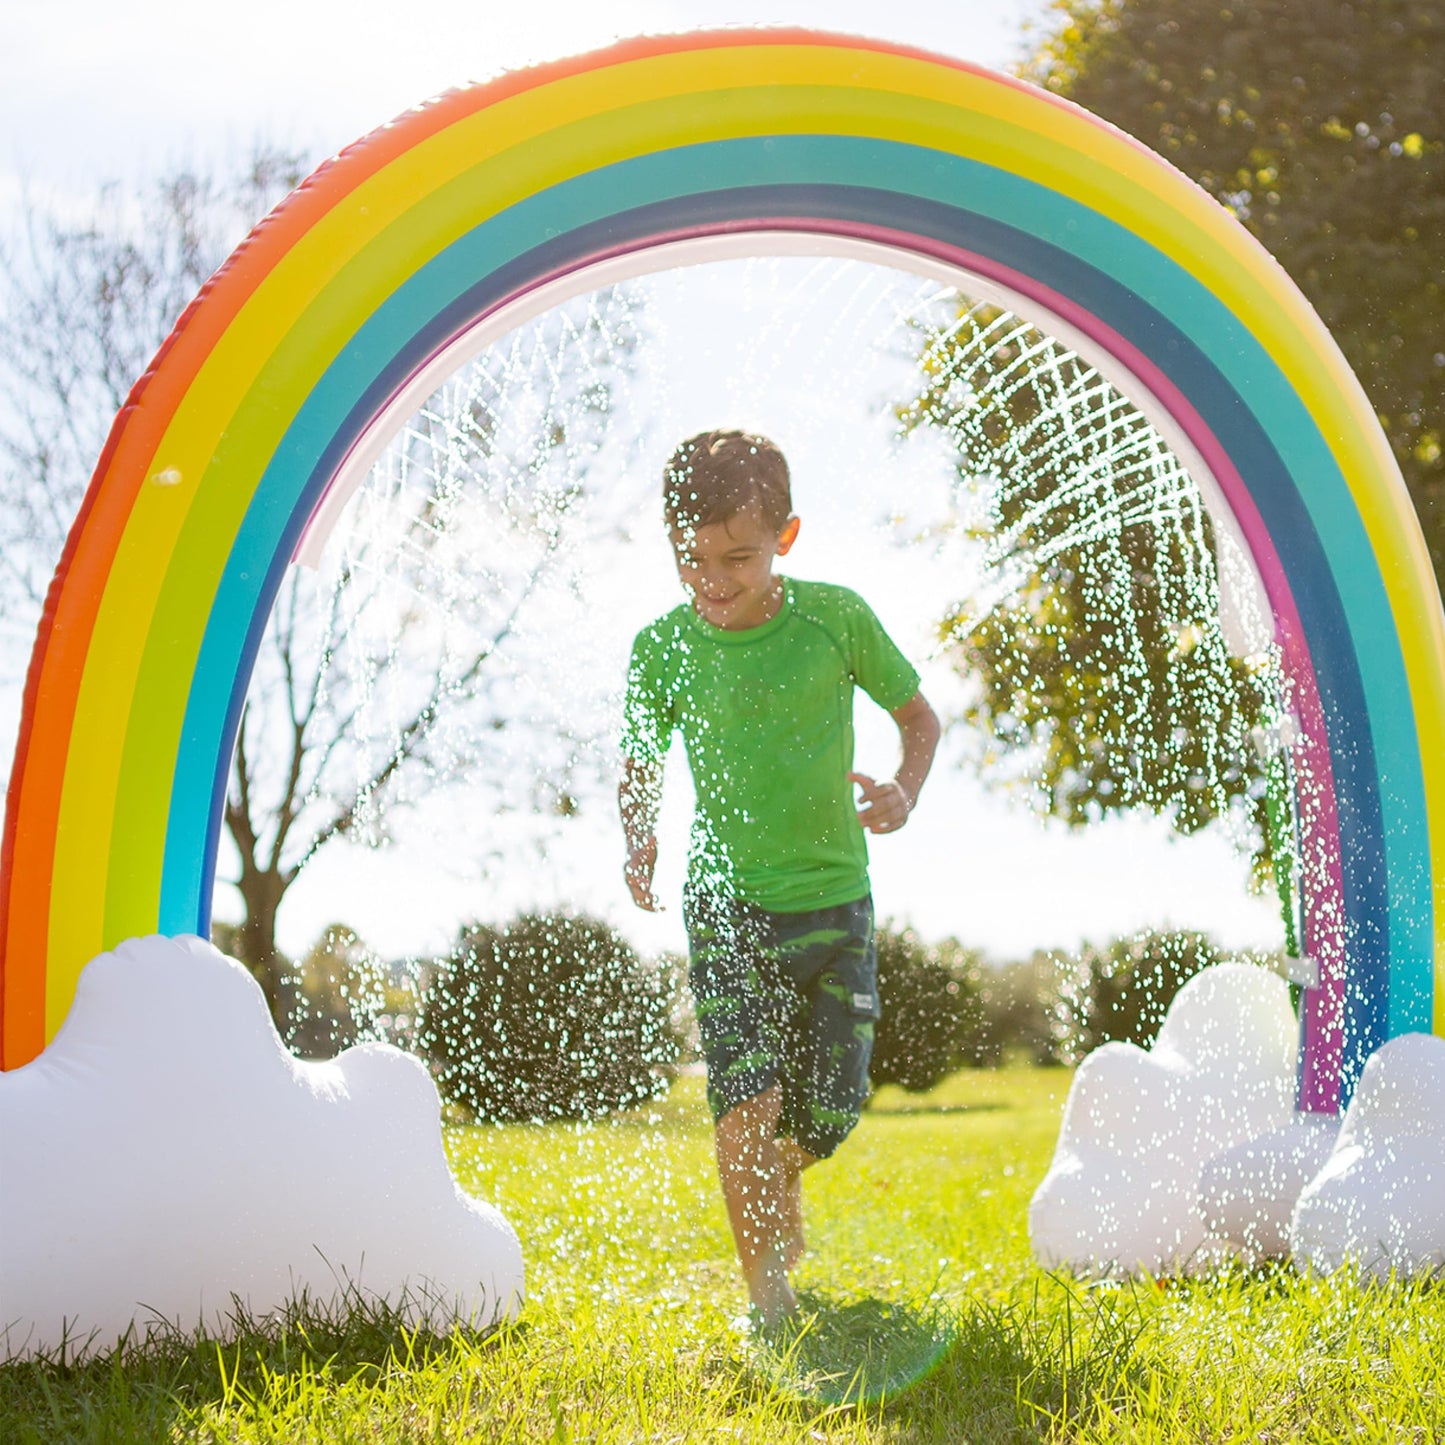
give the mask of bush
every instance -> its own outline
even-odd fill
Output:
[[[445,1099],[470,1111],[476,1119],[541,1121],[595,1117],[658,1095],[666,1085],[665,1068],[677,1054],[670,1016],[674,987],[670,973],[645,969],[632,947],[604,922],[588,917],[528,914],[500,930],[478,925],[463,930],[452,956],[436,964],[422,990],[417,1029],[418,1044]]]
[[[982,1015],[974,1063],[987,1067],[997,1067],[1013,1059],[1039,1067],[1060,1064],[1060,1044],[1055,1032],[1059,987],[1060,961],[1050,953],[1037,951],[1026,959],[982,967],[978,973],[979,1002]]]
[[[353,929],[339,923],[327,927],[293,974],[291,991],[294,995],[286,1041],[292,1052],[305,1059],[328,1059],[360,1041],[380,1037],[379,1019],[385,1011],[387,998],[386,971]]]
[[[912,929],[896,930],[887,925],[877,932],[878,982],[881,1016],[876,1025],[870,1075],[873,1085],[896,1084],[911,1092],[925,1092],[964,1064],[975,1060],[981,1017],[975,981],[978,957],[952,940],[939,945],[925,945]]]
[[[1200,970],[1221,960],[1222,954],[1207,936],[1199,933],[1144,931],[1101,948],[1086,944],[1066,971],[1056,1010],[1056,1033],[1065,1062],[1074,1063],[1105,1042],[1122,1041],[1146,1047],[1152,1044],[1177,990]]]

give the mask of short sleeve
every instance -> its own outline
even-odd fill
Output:
[[[675,724],[669,700],[658,668],[657,647],[647,631],[635,638],[628,670],[620,744],[623,755],[641,763],[661,763],[667,754]]]
[[[855,683],[885,710],[892,711],[906,704],[919,689],[920,679],[918,672],[899,649],[867,603],[855,593],[847,593],[849,660]]]

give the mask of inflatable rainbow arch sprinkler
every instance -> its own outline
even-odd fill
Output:
[[[1241,542],[1274,622],[1298,729],[1291,747],[1303,868],[1303,943],[1315,973],[1303,996],[1300,1109],[1338,1111],[1372,1049],[1403,1031],[1445,1032],[1445,619],[1412,507],[1365,396],[1318,319],[1270,257],[1223,210],[1147,149],[1073,106],[1012,80],[908,48],[828,35],[768,29],[647,39],[449,93],[375,132],[323,167],[251,235],[186,313],[117,419],[65,551],[34,654],[6,817],[0,909],[4,1068],[31,1060],[61,1026],[85,962],[130,935],[205,932],[228,766],[257,643],[285,567],[323,537],[331,515],[411,409],[445,374],[513,325],[566,297],[629,275],[726,255],[799,251],[857,254],[944,278],[1017,310],[1084,353],[1161,426],[1203,486],[1216,522]]]

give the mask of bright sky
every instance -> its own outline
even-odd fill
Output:
[[[235,8],[178,0],[0,0],[0,211],[12,206],[23,187],[84,198],[103,180],[143,178],[180,163],[240,156],[260,137],[319,159],[430,95],[501,70],[605,44],[626,34],[745,24],[793,24],[882,36],[1004,68],[1027,49],[1022,25],[1045,10],[1044,0],[917,0],[885,7],[856,0],[794,0],[789,4],[690,3],[686,0],[544,0],[504,5],[492,0],[433,0],[422,8],[356,0],[344,4],[257,0]],[[1272,904],[1245,896],[1245,867],[1221,839],[1176,840],[1156,822],[1123,822],[1084,837],[1041,826],[981,792],[961,774],[941,768],[908,831],[875,847],[874,878],[880,916],[910,917],[929,935],[952,933],[1003,958],[1041,946],[1104,938],[1145,924],[1201,927],[1232,943],[1275,945],[1280,929]],[[335,851],[316,865],[283,913],[283,945],[296,952],[338,917],[352,922],[384,953],[440,946],[459,913],[477,911],[455,885],[415,872],[399,885],[395,859]],[[651,947],[682,947],[676,912],[660,922],[629,918],[614,872],[616,840],[604,829],[581,844],[594,863],[583,882],[568,860],[535,881],[537,893],[566,889],[621,923],[642,923],[637,941]],[[786,427],[797,394],[781,399],[765,376],[760,389],[729,394],[729,424]],[[819,475],[859,454],[853,439],[815,421],[802,440],[804,469]],[[909,565],[893,561],[861,587],[884,615],[911,618]],[[680,425],[713,425],[681,382],[671,401]],[[406,918],[376,902],[400,892],[409,900]],[[803,575],[830,575],[816,550]],[[761,414],[770,395],[784,410],[773,422]],[[8,755],[14,720],[6,716],[0,734]],[[670,585],[662,552],[657,595]],[[823,376],[812,397],[831,395]],[[418,916],[435,920],[418,938]]]
[[[752,24],[798,25],[898,40],[1002,68],[1020,53],[1022,21],[1044,10],[1043,0],[909,0],[889,6],[857,0],[753,0],[522,0],[431,0],[420,6],[369,0],[252,0],[229,6],[198,0],[0,0],[0,172],[12,187],[17,176],[47,184],[88,186],[97,178],[153,171],[180,160],[246,149],[256,135],[324,156],[442,90],[512,68],[601,46],[628,35]]]

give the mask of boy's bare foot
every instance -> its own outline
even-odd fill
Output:
[[[768,1327],[793,1313],[798,1305],[788,1277],[805,1250],[800,1173],[816,1160],[792,1139],[780,1139],[774,1134],[781,1102],[781,1086],[775,1085],[725,1112],[717,1121],[715,1135],[720,1181],[737,1250],[754,1311],[760,1323]]]
[[[772,1328],[797,1312],[798,1302],[787,1277],[781,1256],[775,1255],[762,1265],[747,1282],[753,1315],[762,1328]]]

